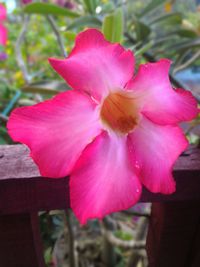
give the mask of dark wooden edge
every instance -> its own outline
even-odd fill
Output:
[[[32,213],[10,214],[0,216],[0,266],[5,267],[45,267],[45,264],[43,256],[42,239],[41,241],[39,226],[39,220],[36,212]]]
[[[69,194],[69,179],[68,177],[57,179],[47,178],[41,177],[37,168],[29,156],[29,151],[25,146],[19,145],[6,145],[4,146],[0,146],[0,214],[8,214],[48,210],[59,209],[66,209],[70,207]],[[155,202],[195,200],[200,200],[200,150],[195,148],[189,148],[177,161],[174,168],[174,175],[177,185],[177,189],[174,194],[168,195],[155,194],[150,192],[144,188],[141,198],[141,202]]]
[[[39,218],[37,212],[33,212],[30,214],[31,220],[31,224],[33,239],[33,243],[36,256],[37,262],[37,266],[40,267],[45,267],[45,263],[43,253],[43,245],[40,232]]]
[[[146,246],[149,264],[148,267],[200,267],[200,248],[199,244],[200,232],[200,201],[174,201],[176,202],[153,203],[149,222],[147,239],[146,242]]]

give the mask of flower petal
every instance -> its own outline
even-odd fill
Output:
[[[29,107],[18,108],[12,113],[7,126],[9,133],[14,140],[28,145],[31,150],[31,155],[32,157],[39,167],[41,174],[48,177],[63,177],[69,174],[75,163],[85,146],[91,142],[101,131],[96,110],[96,106],[89,97],[78,92],[70,91],[61,93],[51,100]]]
[[[154,122],[160,124],[172,124],[177,123],[183,121],[188,121],[193,119],[198,115],[197,103],[195,99],[190,92],[186,91],[182,89],[172,89],[169,79],[168,74],[170,66],[170,61],[166,59],[163,59],[155,63],[148,63],[140,66],[138,73],[134,79],[128,83],[126,89],[130,90],[131,89],[133,90],[141,105],[143,114]]]
[[[81,223],[86,223],[88,219],[97,218],[101,219],[106,215],[110,213],[131,207],[138,201],[141,193],[141,184],[130,164],[128,156],[128,150],[126,138],[122,138],[110,136],[105,132],[98,136],[92,144],[88,145],[75,166],[70,179],[70,198],[72,208]]]
[[[133,55],[131,51],[126,51],[120,44],[112,44],[105,40],[101,32],[95,29],[90,29],[80,33],[77,37],[75,46],[68,58],[62,60],[50,58],[49,61],[52,66],[67,82],[72,88],[85,91],[98,100],[100,100],[102,96],[108,94],[109,90],[113,90],[123,88],[130,78],[131,79],[133,74],[134,60]]]
[[[0,3],[0,21],[2,21],[6,19],[6,7],[4,5]]]
[[[7,41],[7,30],[5,26],[1,24],[0,25],[0,45],[1,45],[5,46]]]
[[[173,165],[176,160],[181,153],[186,149],[188,143],[182,132],[182,131],[179,127],[175,126],[168,125],[164,126],[154,124],[149,120],[147,118],[143,117],[138,126],[133,133],[129,134],[128,141],[129,139],[129,143],[132,159],[132,163],[137,166],[141,181],[151,192],[167,194],[171,193],[175,191],[175,182],[172,175],[172,171]]]

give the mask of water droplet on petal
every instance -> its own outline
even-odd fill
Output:
[[[135,166],[138,170],[140,166],[139,167],[139,162],[137,161],[135,161]]]

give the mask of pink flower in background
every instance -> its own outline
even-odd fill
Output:
[[[67,9],[72,9],[76,6],[75,5],[71,0],[52,0],[51,2],[54,4],[64,7],[69,8]],[[33,0],[22,0],[23,5],[24,4],[28,4],[33,2]]]
[[[4,5],[0,3],[0,20],[1,22],[5,20],[6,20],[6,9]]]
[[[28,4],[33,2],[33,0],[22,0],[23,5],[24,4]]]
[[[3,21],[6,20],[6,9],[4,5],[0,3],[0,45],[5,46],[7,41],[7,31],[6,27],[1,23],[5,22]]]
[[[65,7],[69,9],[73,9],[75,6],[75,4],[70,0],[52,0],[53,3],[63,7]]]
[[[155,63],[148,63],[140,66],[137,75],[133,77],[134,69],[134,58],[132,52],[124,49],[120,44],[112,44],[104,39],[103,35],[97,29],[90,29],[80,33],[77,37],[75,46],[68,58],[62,60],[53,58],[49,59],[51,65],[67,82],[74,90],[61,93],[52,99],[30,107],[21,107],[13,111],[8,122],[8,131],[13,140],[26,144],[31,149],[31,156],[38,166],[43,176],[57,178],[70,175],[70,195],[71,207],[82,224],[90,218],[101,218],[110,213],[131,207],[140,199],[142,184],[152,192],[157,192],[169,194],[175,191],[175,182],[172,176],[173,164],[188,144],[178,123],[195,118],[198,113],[197,104],[191,93],[180,89],[172,89],[168,75],[170,64],[169,60],[163,59]]]

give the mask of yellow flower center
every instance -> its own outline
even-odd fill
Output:
[[[133,130],[137,124],[138,118],[138,114],[134,99],[128,92],[117,92],[113,93],[110,93],[105,99],[102,105],[100,113],[101,120],[110,128],[115,131],[124,134],[126,134]]]

